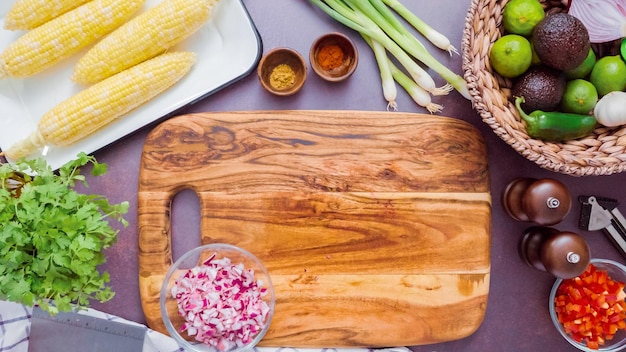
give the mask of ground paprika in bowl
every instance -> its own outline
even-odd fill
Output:
[[[312,44],[309,54],[309,59],[312,69],[322,78],[331,82],[337,82],[345,80],[353,74],[357,67],[358,63],[358,50],[350,38],[343,34],[338,32],[331,32],[323,35],[317,38]]]

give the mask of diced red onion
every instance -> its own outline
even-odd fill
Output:
[[[589,33],[591,43],[602,43],[620,39],[626,36],[626,0],[570,0],[569,4],[568,13],[582,21]]]
[[[172,295],[177,301],[179,314],[185,318],[185,323],[181,326],[181,331],[186,331],[189,336],[194,336],[196,340],[224,351],[249,343],[262,329],[269,311],[269,307],[262,297],[266,295],[267,289],[262,287],[263,283],[255,280],[253,269],[246,270],[242,264],[232,264],[229,258],[216,259],[214,254],[201,265],[187,270],[176,282],[171,291]]]

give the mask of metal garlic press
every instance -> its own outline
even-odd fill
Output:
[[[581,204],[581,209],[579,221],[579,228],[589,231],[595,231],[602,230],[621,253],[624,258],[626,258],[626,220],[618,209],[619,202],[615,199],[593,196],[580,196],[579,201]]]

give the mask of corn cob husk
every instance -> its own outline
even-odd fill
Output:
[[[159,4],[129,21],[97,43],[76,63],[72,77],[73,81],[83,84],[93,84],[114,74],[163,52],[190,36],[209,20],[212,10],[219,0],[163,0]]]
[[[75,8],[84,4],[91,0],[17,0],[6,15],[4,19],[4,29],[11,30],[29,30],[37,27]]]
[[[77,52],[118,27],[128,20],[141,6],[145,0],[93,0],[62,15],[34,29],[27,32],[6,48],[0,56],[0,78],[9,77],[28,77],[40,72]]]
[[[196,55],[191,52],[173,52],[160,55],[119,73],[80,92],[55,106],[44,115],[39,122],[36,131],[26,138],[14,144],[5,152],[5,156],[14,160],[28,156],[44,146],[68,146],[88,136],[157,96],[175,84],[189,72],[196,59]]]

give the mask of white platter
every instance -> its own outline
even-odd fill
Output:
[[[197,32],[171,50],[188,50],[197,53],[197,61],[190,73],[173,87],[161,95],[87,138],[69,147],[50,147],[30,157],[42,155],[55,170],[81,152],[92,153],[125,136],[183,107],[199,100],[246,76],[255,68],[262,52],[261,39],[241,0],[221,0],[214,9],[211,19]],[[35,129],[40,117],[54,106],[84,88],[70,80],[73,66],[83,53],[78,53],[53,67],[30,78],[20,79],[11,78],[0,80],[0,148],[6,150],[15,142],[27,136]],[[5,48],[23,33],[3,30],[4,17],[14,1],[0,1],[0,51]],[[141,12],[157,4],[161,0],[147,0]]]

